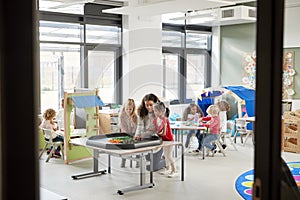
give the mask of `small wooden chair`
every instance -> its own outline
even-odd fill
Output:
[[[49,129],[45,129],[43,128],[42,130],[44,135],[45,143],[45,144],[39,156],[40,159],[42,155],[47,148],[51,148],[52,145],[52,148],[45,162],[48,162],[52,156],[52,155],[57,147],[60,146],[62,154],[62,158],[64,161],[64,157],[63,142],[61,141],[54,142],[52,139],[51,135],[51,131],[53,130]],[[47,139],[48,138],[50,139]]]

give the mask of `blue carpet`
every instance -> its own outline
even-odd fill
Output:
[[[252,187],[254,180],[254,169],[247,171],[239,176],[236,181],[235,184],[236,189],[239,194],[246,200],[251,200],[252,198]],[[300,186],[300,162],[289,162],[287,164],[298,186]]]

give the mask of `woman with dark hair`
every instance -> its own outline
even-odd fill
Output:
[[[140,105],[137,110],[138,119],[137,122],[137,127],[135,135],[135,139],[139,139],[138,140],[146,137],[150,137],[151,135],[156,134],[156,129],[153,123],[153,121],[155,117],[153,107],[155,103],[160,102],[160,101],[157,96],[151,93],[144,96]]]

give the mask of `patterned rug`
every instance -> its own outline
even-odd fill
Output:
[[[252,187],[254,180],[254,170],[249,170],[239,176],[236,181],[235,184],[236,189],[239,194],[246,200],[251,200],[252,198]],[[293,176],[298,186],[300,186],[300,162],[289,162],[287,164],[292,173]]]

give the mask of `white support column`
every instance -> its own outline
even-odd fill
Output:
[[[148,93],[153,93],[160,97],[162,93],[163,81],[163,73],[161,61],[162,57],[162,29],[161,16],[154,16],[148,17],[132,15],[123,17],[123,76],[122,80],[123,82],[123,99],[130,97],[140,101],[144,95]]]
[[[220,58],[220,28],[219,26],[217,27],[213,27],[212,30],[212,57],[211,59],[212,63],[212,68],[211,83],[212,87],[216,87],[221,85],[222,84],[221,77]]]

